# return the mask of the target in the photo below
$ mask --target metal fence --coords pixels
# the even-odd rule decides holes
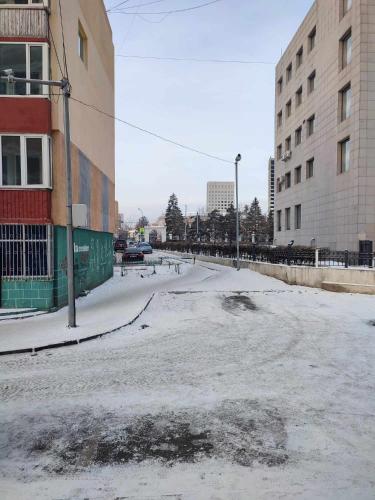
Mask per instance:
[[[0,224],[0,276],[7,278],[31,278],[52,277],[53,272],[52,261],[52,242],[53,230],[52,225]]]
[[[251,245],[240,245],[240,259],[278,264],[323,267],[367,267],[372,268],[374,264],[374,252],[333,251],[325,248],[321,249],[317,249],[310,247],[278,247]],[[201,244],[181,242],[168,242],[156,245],[155,248],[173,251],[185,252],[193,254],[235,259],[236,257],[236,247],[232,245]]]

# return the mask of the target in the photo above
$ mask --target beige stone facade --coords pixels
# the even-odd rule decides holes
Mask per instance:
[[[375,240],[375,0],[316,0],[276,67],[275,110],[275,244],[285,244],[294,239],[296,244],[309,245],[314,242],[317,246],[341,250],[358,250],[360,240]]]
[[[113,116],[114,112],[114,50],[111,31],[103,0],[64,0],[61,4],[69,79],[72,86],[72,98],[70,102],[70,118],[71,124],[73,193],[74,203],[87,203],[89,211],[89,227],[93,230],[115,232],[115,165],[114,120],[90,108],[79,103],[75,99],[88,103]],[[52,100],[53,175],[52,212],[54,224],[64,225],[66,220],[65,199],[65,166],[63,136],[64,129],[62,100],[55,96]],[[61,65],[63,65],[63,49],[58,0],[51,0],[50,27]],[[51,42],[51,78],[61,80],[61,73],[54,48]],[[79,33],[83,42],[83,53],[79,53]]]
[[[234,191],[235,185],[233,181],[223,182],[211,181],[207,183],[207,200],[206,207],[207,213],[217,210],[221,212],[225,212],[228,207],[232,204],[234,204]]]

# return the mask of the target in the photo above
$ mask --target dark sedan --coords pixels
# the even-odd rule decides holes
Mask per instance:
[[[114,243],[114,251],[117,252],[123,252],[127,247],[127,245],[126,240],[122,239],[117,239]]]
[[[132,262],[143,261],[144,259],[144,255],[141,250],[136,247],[130,247],[125,250],[122,258],[123,262]]]

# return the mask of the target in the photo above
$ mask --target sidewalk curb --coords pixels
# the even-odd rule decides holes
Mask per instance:
[[[38,310],[33,313],[22,315],[24,313],[16,313],[14,316],[2,314],[0,316],[0,321],[10,321],[27,319],[47,314],[54,311],[47,310],[43,311]]]
[[[44,346],[26,348],[16,349],[4,351],[0,351],[0,356],[12,355],[12,354],[35,353],[44,350],[51,349],[55,349],[74,345],[78,345],[81,343],[101,338],[109,334],[113,333],[134,323],[146,310],[157,292],[154,292],[148,300],[145,305],[137,315],[133,319],[128,322],[124,324],[107,331],[99,333],[78,339],[74,339],[51,344],[43,345]]]
[[[29,314],[34,313],[39,311],[39,309],[35,308],[22,308],[24,309],[14,310],[11,312],[0,312],[0,317],[8,317],[13,315],[16,316],[22,314]]]

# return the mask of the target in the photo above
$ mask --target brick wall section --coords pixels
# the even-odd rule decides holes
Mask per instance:
[[[48,190],[6,190],[2,189],[0,192],[0,223],[4,224],[9,223],[45,224],[51,222],[51,192]]]
[[[13,133],[22,134],[26,133],[45,134],[50,134],[51,130],[51,103],[47,98],[13,97],[0,97],[0,133]]]

